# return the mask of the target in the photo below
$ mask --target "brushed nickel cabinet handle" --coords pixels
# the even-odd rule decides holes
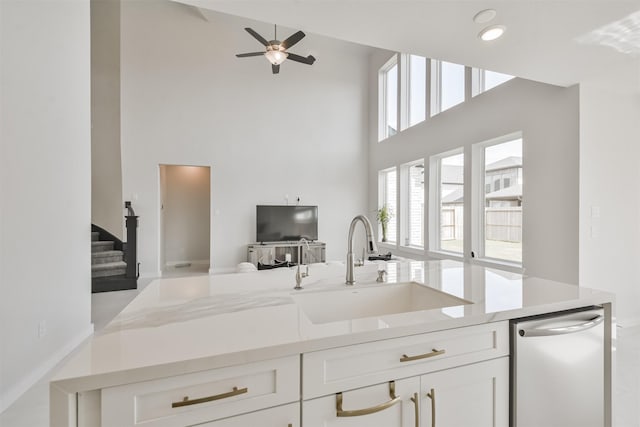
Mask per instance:
[[[427,397],[431,399],[431,410],[432,408],[431,417],[431,427],[436,427],[436,400],[435,389],[431,388],[429,393],[427,393]]]
[[[336,393],[336,417],[351,417],[372,414],[384,410],[400,402],[401,398],[395,395],[395,381],[389,381],[389,392],[391,400],[372,407],[354,410],[343,410],[342,406],[343,400],[342,392]]]
[[[428,353],[423,354],[414,356],[408,356],[404,353],[400,359],[400,362],[406,362],[423,359],[445,354],[445,349],[440,350],[434,349],[432,349],[432,351]]]
[[[233,390],[229,392],[211,396],[200,398],[195,399],[191,399],[187,396],[184,397],[182,401],[172,403],[171,407],[175,408],[198,404],[219,400],[243,394],[248,392],[248,388],[244,388],[238,389],[238,387],[233,387]]]
[[[418,393],[414,393],[413,397],[409,399],[414,403],[414,407],[415,413],[414,411],[415,421],[415,427],[419,427],[419,404],[418,399],[419,401]]]

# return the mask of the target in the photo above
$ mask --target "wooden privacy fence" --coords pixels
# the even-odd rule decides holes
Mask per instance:
[[[522,241],[522,207],[509,207],[493,208],[487,207],[485,210],[485,239],[490,240],[513,242],[518,243]],[[441,240],[445,240],[462,239],[462,222],[461,218],[462,214],[461,207],[459,215],[453,208],[443,208],[441,211],[441,223],[440,236]]]
[[[512,242],[522,242],[522,207],[509,207],[495,208],[487,207],[485,210],[485,239],[492,240]]]

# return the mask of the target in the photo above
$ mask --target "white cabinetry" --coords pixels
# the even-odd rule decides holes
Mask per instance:
[[[168,427],[192,425],[211,421],[288,403],[299,401],[299,355],[283,358],[147,381],[106,388],[101,391],[101,427],[122,427],[143,425],[147,427]]]
[[[299,419],[300,415],[299,404],[295,403],[241,415],[221,420],[203,424],[199,424],[198,427],[248,427],[252,426],[269,427],[300,427]]]
[[[508,427],[509,405],[509,383],[508,379],[509,367],[509,360],[507,356],[501,358],[432,373],[421,376],[421,398],[422,418],[421,427],[459,427],[463,426],[484,427]]]
[[[365,426],[370,427],[408,426],[433,427],[508,427],[509,342],[507,322],[499,322],[319,351],[303,355],[303,427]],[[340,418],[337,406],[341,395],[344,409],[368,409],[371,414]],[[395,384],[397,402],[385,407],[394,396],[389,391],[389,384]]]
[[[335,394],[303,402],[303,427],[353,427],[357,426],[378,427],[418,427],[419,385],[419,378],[415,377],[371,386]]]

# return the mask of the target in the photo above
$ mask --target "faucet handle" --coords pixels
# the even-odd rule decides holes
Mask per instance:
[[[376,280],[376,282],[381,283],[385,281],[385,278],[387,274],[386,270],[379,270],[378,273],[378,277]]]

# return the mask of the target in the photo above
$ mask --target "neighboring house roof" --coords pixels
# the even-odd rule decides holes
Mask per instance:
[[[464,195],[464,190],[461,186],[461,188],[455,189],[454,191],[443,197],[442,196],[441,203],[444,204],[456,204],[463,203]]]
[[[503,169],[518,168],[522,168],[522,157],[511,156],[506,158],[505,158],[490,164],[486,166],[485,170],[488,172],[491,171]]]
[[[485,195],[485,199],[492,200],[518,200],[522,198],[522,184],[516,184],[509,187],[496,191],[489,193]]]
[[[463,184],[464,180],[463,178],[464,172],[464,167],[460,165],[442,165],[441,172],[441,180],[442,184]]]

